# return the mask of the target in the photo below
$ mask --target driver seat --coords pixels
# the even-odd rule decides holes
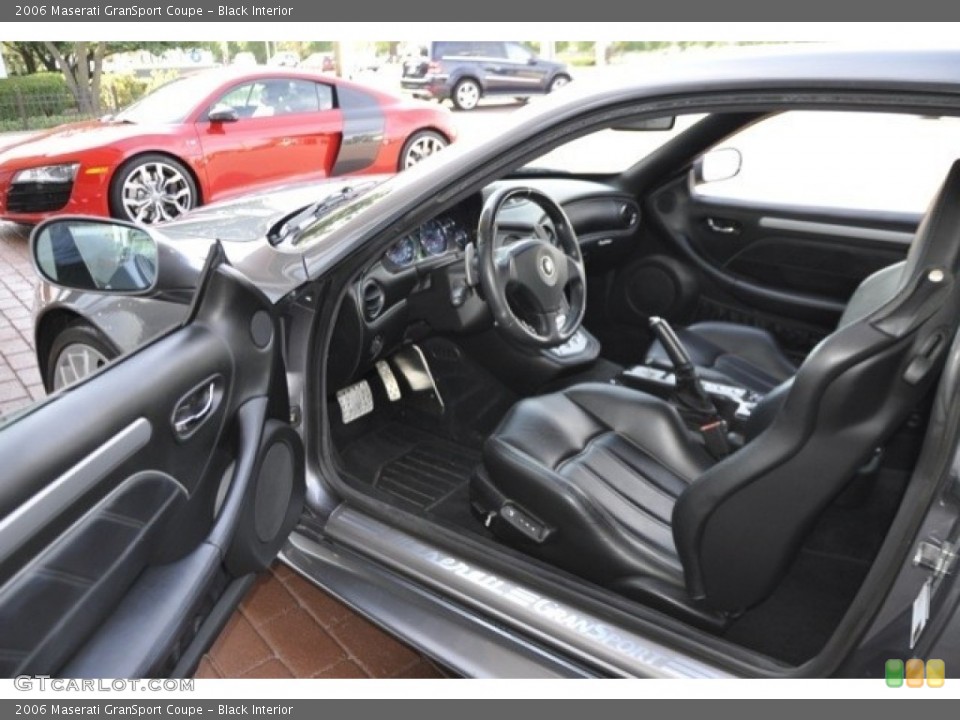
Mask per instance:
[[[670,404],[646,394],[613,384],[583,384],[549,395],[522,400],[510,410],[484,446],[483,465],[471,482],[471,503],[498,537],[528,554],[696,624],[714,628],[768,597],[789,567],[803,539],[826,505],[843,489],[859,467],[895,432],[936,383],[960,318],[960,160],[953,167],[923,221],[893,297],[826,337],[801,365],[779,409],[759,436],[719,462],[713,461]]]

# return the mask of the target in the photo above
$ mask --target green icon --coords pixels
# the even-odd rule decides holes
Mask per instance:
[[[885,678],[887,686],[893,688],[902,686],[904,682],[904,664],[902,660],[896,659],[891,659],[886,661],[885,666]]]

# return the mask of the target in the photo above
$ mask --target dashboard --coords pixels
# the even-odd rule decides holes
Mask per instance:
[[[496,182],[426,221],[416,228],[393,240],[376,260],[353,282],[353,302],[345,302],[334,329],[335,346],[344,350],[332,356],[327,369],[336,380],[332,387],[343,387],[405,341],[424,332],[470,333],[492,324],[492,317],[480,293],[468,290],[465,277],[464,248],[475,240],[484,200],[502,184],[533,185],[560,202],[577,235],[588,268],[597,272],[623,263],[635,242],[640,223],[640,208],[635,199],[608,186],[590,181],[537,178]],[[540,207],[524,199],[503,206],[497,229],[507,240],[534,235],[555,242],[553,228]]]
[[[411,232],[392,243],[382,257],[381,265],[388,273],[401,273],[412,268],[442,264],[457,257],[469,243],[475,241],[477,225],[482,207],[483,198],[479,195],[468,198],[450,209],[428,220]]]
[[[422,260],[442,256],[451,252],[462,251],[473,238],[475,231],[467,226],[458,215],[445,214],[428,221],[409,234],[403,237],[391,246],[384,255],[384,262],[387,267],[393,269],[401,269],[409,267]]]

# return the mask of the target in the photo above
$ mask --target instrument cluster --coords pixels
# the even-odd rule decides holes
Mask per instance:
[[[442,215],[425,223],[411,233],[405,236],[392,245],[385,254],[384,258],[388,266],[395,269],[402,269],[410,266],[419,261],[443,255],[449,252],[460,252],[472,240],[471,233],[462,221],[452,215]]]

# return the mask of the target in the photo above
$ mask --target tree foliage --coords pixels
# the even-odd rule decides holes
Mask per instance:
[[[4,41],[3,46],[4,55],[13,74],[27,75],[42,71],[61,72],[71,93],[76,101],[79,112],[94,115],[101,114],[101,83],[104,58],[117,53],[145,50],[159,55],[166,50],[177,47],[183,48],[204,45],[196,42],[91,42],[87,41],[65,42]]]

